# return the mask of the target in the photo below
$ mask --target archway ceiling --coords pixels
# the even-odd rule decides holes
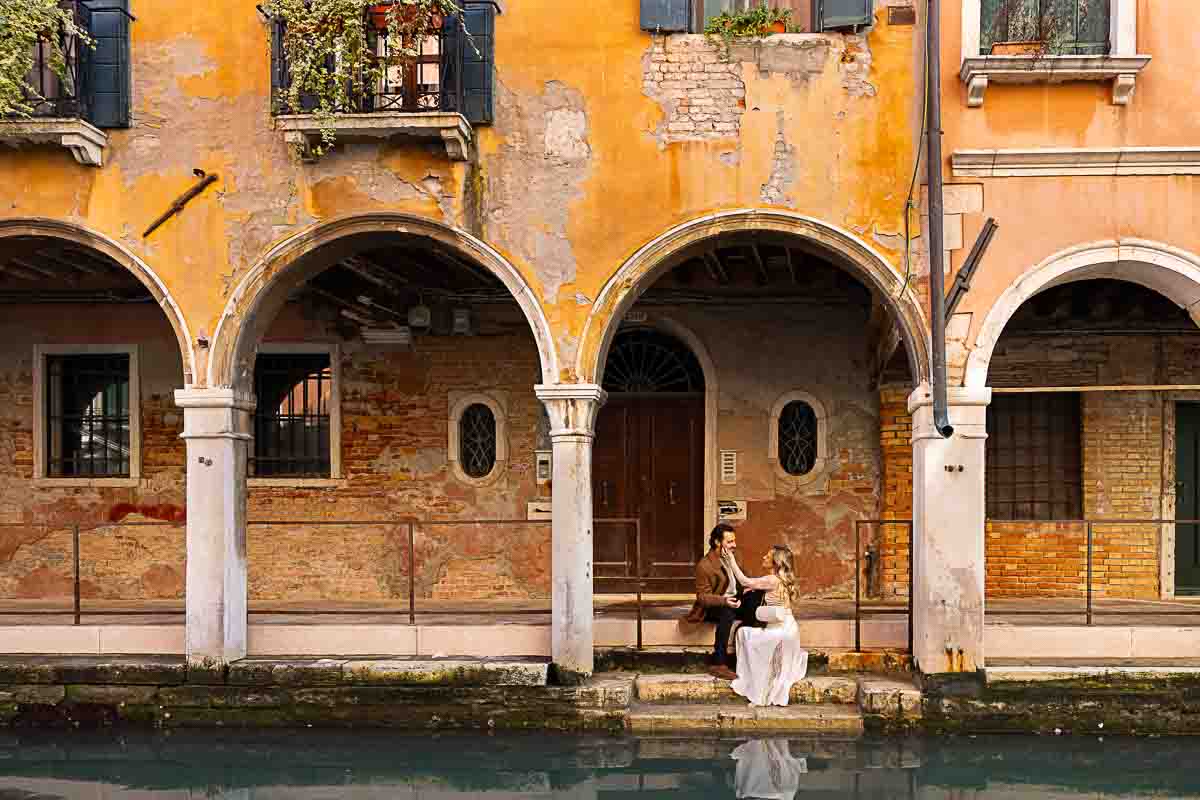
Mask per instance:
[[[1020,306],[1006,325],[1001,340],[1008,334],[1025,336],[1042,334],[1085,333],[1097,334],[1107,332],[1124,333],[1148,331],[1196,334],[1200,331],[1187,312],[1170,299],[1156,291],[1127,281],[1105,278],[1076,281],[1051,287],[1035,295]]]
[[[517,304],[505,285],[488,271],[430,240],[410,238],[403,241],[377,242],[365,245],[352,255],[343,258],[299,287],[292,293],[291,300],[301,304],[309,316],[324,316],[335,321],[349,337],[365,328],[388,328],[407,324],[408,311],[421,303],[433,311],[435,328],[448,326],[450,309],[485,305],[517,308]]]
[[[827,255],[793,237],[760,233],[724,236],[705,240],[680,253],[673,261],[671,268],[639,298],[638,303],[721,302],[753,301],[810,302],[871,308],[872,292],[853,275],[831,262]]]
[[[144,285],[128,270],[103,254],[62,239],[46,237],[9,237],[0,242],[0,303],[83,302],[150,302],[154,299]]]

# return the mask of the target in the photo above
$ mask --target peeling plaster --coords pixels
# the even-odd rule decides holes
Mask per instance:
[[[544,303],[555,304],[561,288],[576,281],[578,262],[568,234],[571,204],[584,198],[583,186],[591,171],[592,155],[585,98],[580,91],[558,81],[548,81],[539,95],[516,95],[501,82],[496,83],[496,127],[508,134],[498,153],[489,162],[485,219],[487,238],[519,255],[526,263],[532,265],[541,284]]]
[[[795,182],[796,165],[795,160],[795,147],[788,144],[786,136],[786,118],[783,110],[779,110],[776,115],[777,123],[777,131],[774,149],[774,156],[771,174],[767,182],[763,184],[760,194],[762,202],[774,205],[795,207],[795,199],[788,194]]]

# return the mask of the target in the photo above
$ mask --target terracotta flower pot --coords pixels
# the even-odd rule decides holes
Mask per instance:
[[[1040,41],[1006,41],[1006,42],[994,42],[991,47],[991,55],[1023,56],[1037,55],[1045,51],[1045,43]]]
[[[389,13],[394,4],[390,2],[373,4],[369,9],[373,26],[381,30],[387,28],[389,19]],[[412,6],[406,6],[398,16],[398,20],[401,24],[412,22],[417,16],[416,8]],[[431,30],[439,30],[444,22],[443,14],[435,13],[430,16],[429,21]]]
[[[787,32],[786,24],[782,21],[777,21],[769,24],[767,31],[767,35],[778,34],[782,34]]]

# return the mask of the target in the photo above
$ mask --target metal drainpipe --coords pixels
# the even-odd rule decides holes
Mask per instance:
[[[929,223],[928,253],[930,273],[930,287],[932,354],[932,386],[934,401],[934,425],[941,437],[948,438],[954,433],[948,415],[945,340],[945,294],[943,241],[944,207],[943,201],[940,54],[940,0],[928,0],[927,23],[928,72],[925,89],[928,93],[927,114],[927,184]]]

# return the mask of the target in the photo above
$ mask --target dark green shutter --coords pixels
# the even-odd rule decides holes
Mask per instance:
[[[88,120],[99,128],[114,128],[129,127],[131,100],[130,71],[130,17],[128,13],[128,0],[84,0],[83,4],[91,11],[90,35],[94,41],[94,48],[88,53],[86,80],[89,96]]]
[[[269,24],[271,36],[271,106],[273,113],[280,113],[285,104],[282,100],[281,95],[282,90],[287,86],[287,79],[283,54],[283,45],[284,23],[282,19],[270,19]]]
[[[655,32],[688,32],[691,13],[689,0],[641,0],[640,27],[644,30]]]
[[[490,0],[483,2],[466,1],[463,14],[467,35],[461,44],[462,54],[462,66],[463,114],[471,124],[491,124],[494,118],[494,31],[496,7]]]
[[[831,30],[854,27],[861,27],[869,25],[873,22],[872,0],[815,0],[814,27],[819,31]]]

